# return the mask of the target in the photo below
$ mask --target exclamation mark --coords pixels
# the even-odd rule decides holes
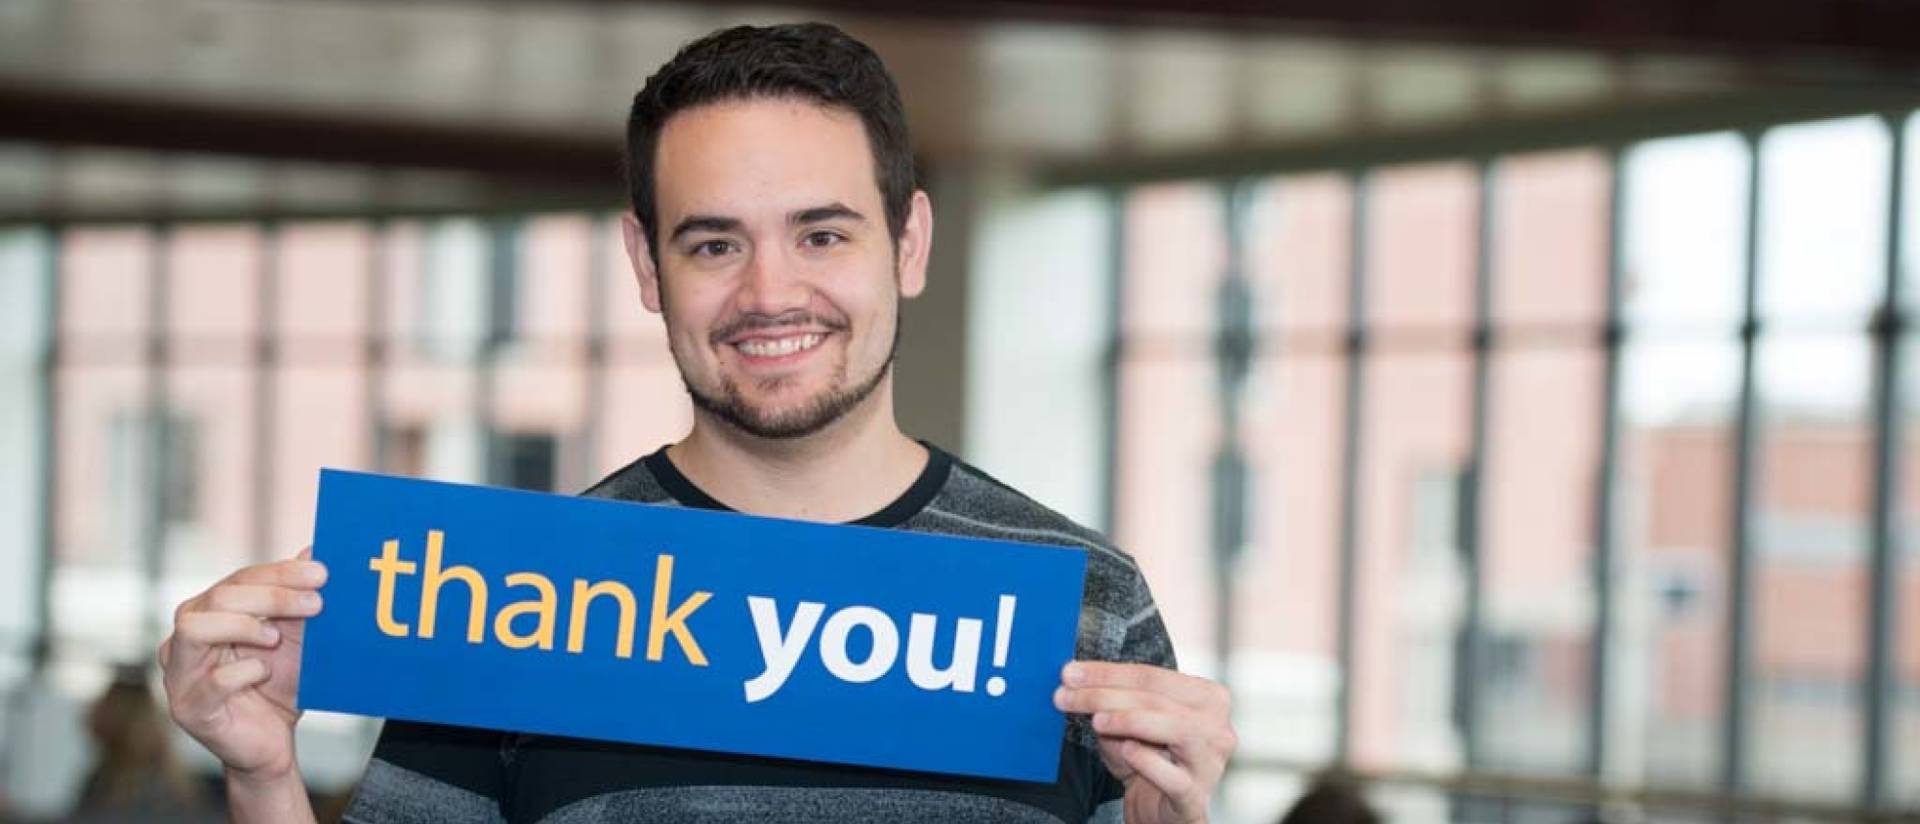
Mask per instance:
[[[996,623],[993,665],[997,668],[1005,668],[1016,604],[1016,597],[1011,595],[999,595],[998,619]],[[990,696],[999,697],[1006,691],[1006,682],[1003,677],[996,675],[986,680],[985,689]]]

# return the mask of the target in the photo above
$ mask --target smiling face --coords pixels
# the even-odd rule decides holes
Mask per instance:
[[[865,129],[857,115],[795,99],[753,99],[704,105],[675,114],[661,131],[655,157],[656,226],[649,238],[630,214],[624,222],[628,249],[648,310],[663,313],[672,354],[697,408],[729,425],[760,438],[796,438],[816,433],[865,405],[884,400],[898,327],[898,300],[917,295],[923,287],[932,216],[925,195],[917,192],[899,240],[890,238]]]

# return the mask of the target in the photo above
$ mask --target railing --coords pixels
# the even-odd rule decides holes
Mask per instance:
[[[1458,800],[1481,802],[1475,806],[1486,818],[1474,817],[1473,821],[1513,822],[1524,808],[1542,805],[1589,810],[1580,820],[1624,824],[1673,818],[1746,822],[1807,821],[1887,824],[1920,820],[1920,809],[1868,808],[1839,803],[1755,794],[1731,795],[1717,791],[1614,783],[1573,776],[1554,777],[1483,770],[1459,771],[1431,771],[1412,769],[1336,768],[1342,776],[1365,788],[1397,788],[1434,791]],[[1251,757],[1234,759],[1235,772],[1278,772],[1309,776],[1336,770],[1324,764],[1284,759]]]

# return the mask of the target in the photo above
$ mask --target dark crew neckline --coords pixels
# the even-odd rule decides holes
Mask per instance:
[[[919,443],[928,450],[928,459],[920,474],[902,494],[876,512],[845,524],[878,527],[895,527],[925,508],[945,483],[951,470],[952,457],[932,444],[920,439]],[[675,466],[667,454],[667,447],[663,446],[642,459],[645,466],[667,493],[682,505],[694,508],[728,512],[737,511],[700,489]]]

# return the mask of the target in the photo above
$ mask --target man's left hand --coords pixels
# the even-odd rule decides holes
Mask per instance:
[[[1230,720],[1230,692],[1220,684],[1153,665],[1084,661],[1067,664],[1053,703],[1064,712],[1090,715],[1104,764],[1125,785],[1125,821],[1131,824],[1168,824],[1207,821],[1209,801],[1238,742]]]

